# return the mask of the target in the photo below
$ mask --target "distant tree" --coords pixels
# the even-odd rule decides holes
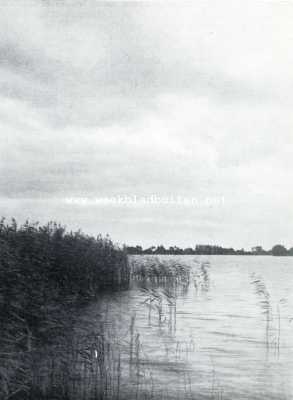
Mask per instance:
[[[288,251],[288,255],[293,256],[293,247],[291,247]]]
[[[168,250],[167,249],[168,254],[173,255],[174,253],[174,247],[172,246],[170,246]]]
[[[167,254],[169,254],[178,255],[183,254],[183,250],[180,248],[176,246],[170,246],[168,250],[167,249]]]
[[[265,252],[263,248],[261,247],[263,246],[255,246],[254,248],[253,246],[251,250],[253,254],[257,255],[261,255],[265,254]]]
[[[273,256],[286,256],[288,253],[287,249],[282,245],[279,244],[274,246],[273,247],[271,251]]]
[[[196,245],[195,252],[196,250],[196,254],[210,254],[210,246],[206,245]]]
[[[193,249],[189,247],[190,248],[185,248],[183,251],[183,253],[187,255],[191,255],[195,254],[194,250]]]
[[[239,255],[245,255],[246,253],[244,249],[244,248],[239,249],[241,250],[236,250],[236,253]]]
[[[183,251],[180,247],[174,246],[174,254],[178,255],[183,254]]]
[[[128,246],[127,245],[126,250],[128,254],[133,254],[137,255],[138,254],[142,254],[143,250],[142,247],[137,245],[138,246],[133,247],[135,246]]]
[[[156,249],[156,248],[155,246],[151,246],[151,247],[144,250],[144,254],[154,254],[154,253]]]
[[[159,247],[158,245],[154,252],[156,254],[166,254],[167,252],[164,246],[163,245],[159,245]]]
[[[145,254],[150,255],[154,254],[159,255],[159,254],[180,255],[186,254],[189,255],[261,255],[271,255],[273,250],[265,251],[261,246],[257,246],[253,247],[251,251],[247,251],[243,249],[237,250],[231,248],[227,248],[216,245],[209,245],[197,245],[193,248],[189,247],[183,249],[177,246],[164,247],[164,245],[154,246],[144,249],[140,246],[127,246],[126,250],[128,254]],[[293,254],[293,247],[292,249],[292,256]]]

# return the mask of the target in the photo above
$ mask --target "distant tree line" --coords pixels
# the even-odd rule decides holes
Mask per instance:
[[[182,248],[175,246],[166,247],[166,248],[162,245],[156,246],[152,246],[148,248],[143,249],[142,246],[128,246],[126,249],[129,254],[135,255],[144,254],[148,255],[153,254],[157,255],[161,254],[162,255],[166,254],[171,255],[262,255],[285,256],[293,256],[293,248],[287,249],[282,245],[279,244],[274,246],[269,250],[265,250],[260,246],[255,246],[249,251],[243,249],[237,250],[233,248],[227,248],[219,246],[213,245],[196,245],[193,249],[192,247]]]

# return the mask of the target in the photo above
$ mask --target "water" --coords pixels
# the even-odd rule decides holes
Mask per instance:
[[[117,362],[119,352],[119,396],[130,398],[221,399],[292,399],[293,392],[293,259],[261,256],[130,256],[130,262],[134,271],[140,270],[141,266],[182,265],[191,271],[189,281],[185,277],[174,284],[174,279],[138,279],[134,276],[131,289],[126,292],[106,295],[98,305],[93,305],[89,312],[95,312],[113,349],[113,356]]]

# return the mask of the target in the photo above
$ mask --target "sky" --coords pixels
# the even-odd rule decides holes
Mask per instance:
[[[293,247],[293,131],[293,24],[293,1],[238,0],[179,2],[127,2],[2,0],[0,4],[0,214],[8,218],[45,222],[55,220],[74,230],[80,228],[88,234],[109,234],[115,242],[147,246],[160,244],[186,246],[209,243],[238,248],[260,245],[267,249],[278,243]]]

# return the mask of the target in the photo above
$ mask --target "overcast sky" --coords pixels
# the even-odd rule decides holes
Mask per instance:
[[[293,50],[293,1],[195,1],[191,3],[100,3],[96,1],[2,1],[0,5],[0,200],[1,214],[7,217],[13,216],[22,221],[27,218],[40,221],[57,220],[73,229],[80,228],[89,234],[109,233],[116,242],[147,245],[158,244],[188,246],[197,243],[207,243],[246,248],[259,244],[267,248],[278,242],[293,247]],[[121,195],[142,197],[151,195],[199,199],[199,204],[95,204],[93,199]],[[71,204],[67,199],[87,198],[87,202]]]

